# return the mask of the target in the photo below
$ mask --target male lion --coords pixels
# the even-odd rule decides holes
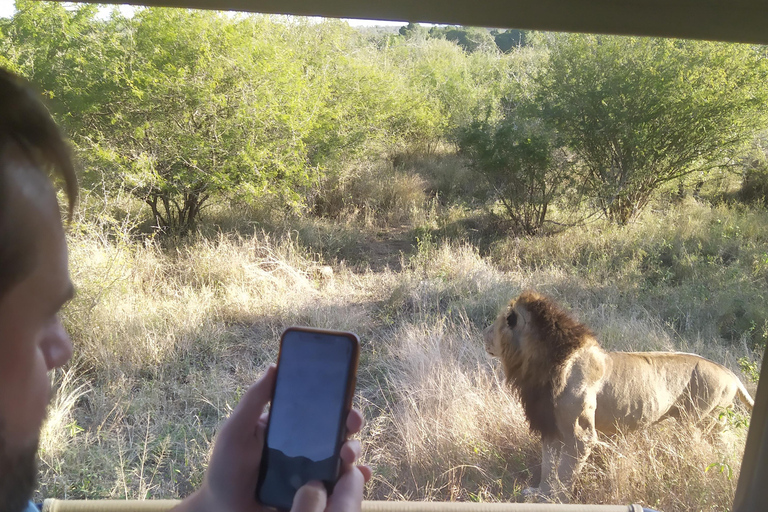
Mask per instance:
[[[633,430],[672,417],[684,416],[699,421],[709,420],[718,408],[730,406],[736,394],[751,411],[754,402],[738,378],[725,367],[694,354],[663,352],[608,352],[603,350],[588,327],[578,322],[548,298],[532,291],[527,291],[511,301],[484,333],[485,346],[488,353],[500,359],[508,382],[517,392],[532,430],[542,435],[542,470],[540,487],[525,490],[525,494],[563,500],[572,487],[574,479],[597,441],[597,431],[609,434],[618,429]]]

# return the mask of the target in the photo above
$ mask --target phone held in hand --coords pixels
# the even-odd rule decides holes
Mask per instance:
[[[350,411],[355,387],[360,348],[359,338],[352,333],[302,327],[290,327],[282,334],[276,379],[270,410],[256,493],[256,497],[262,504],[286,510],[291,508],[295,493],[302,486],[312,480],[322,481],[330,493],[339,476],[340,468],[340,449],[346,439],[346,420]]]

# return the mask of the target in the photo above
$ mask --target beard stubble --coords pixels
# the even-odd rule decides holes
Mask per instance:
[[[8,445],[6,438],[3,419],[0,417],[0,512],[21,512],[26,508],[37,483],[37,452],[39,441],[39,436],[27,447],[19,449]]]

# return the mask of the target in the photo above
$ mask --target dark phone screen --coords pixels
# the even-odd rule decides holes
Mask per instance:
[[[290,508],[297,489],[309,481],[318,480],[331,484],[337,479],[339,464],[338,452],[346,418],[341,418],[345,411],[347,392],[355,341],[345,336],[289,330],[283,337],[274,396],[271,410],[258,494],[262,503],[283,508]]]

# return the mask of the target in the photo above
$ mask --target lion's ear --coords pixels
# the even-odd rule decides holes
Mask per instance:
[[[507,325],[508,325],[510,329],[514,329],[517,323],[517,313],[513,310],[511,310],[507,317]]]

